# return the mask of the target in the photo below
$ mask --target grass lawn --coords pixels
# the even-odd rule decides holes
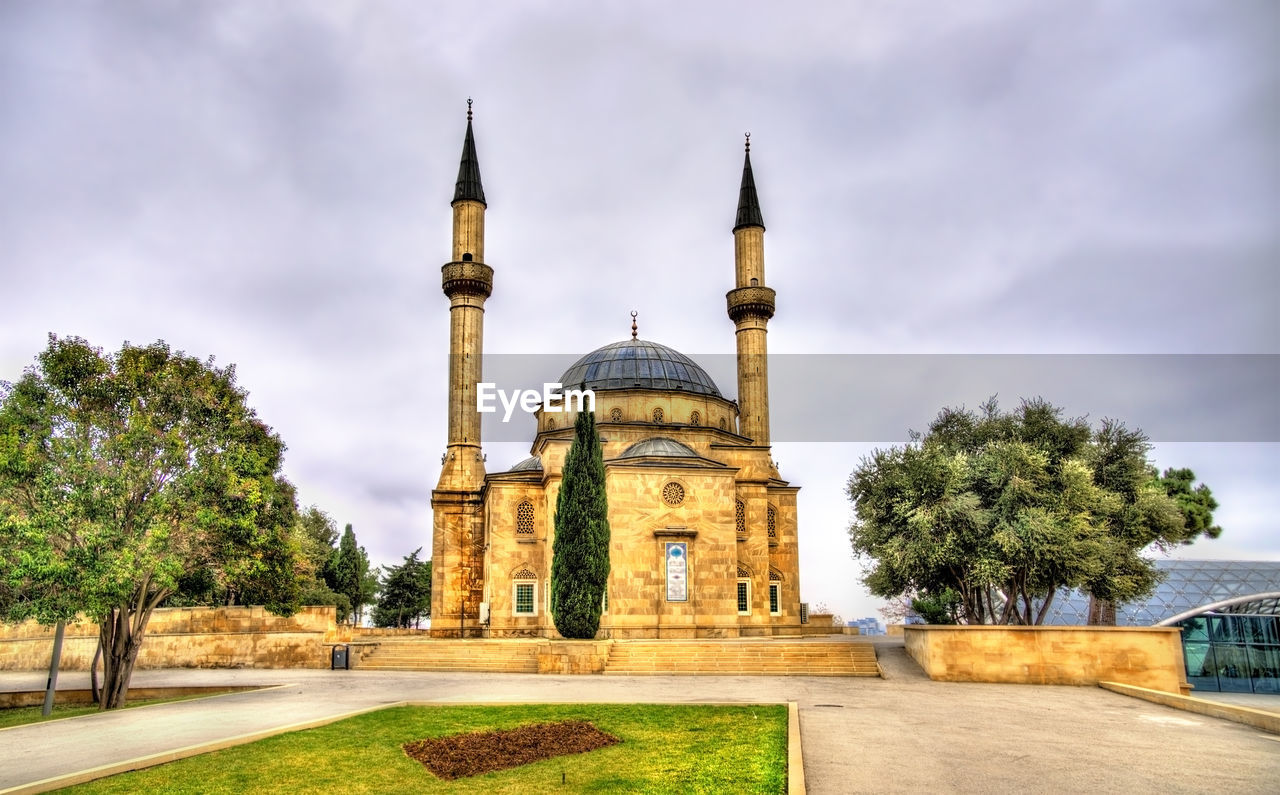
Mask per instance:
[[[4,708],[0,710],[0,729],[58,719],[81,716],[98,712],[97,704],[55,704],[49,717],[42,716],[42,706]],[[148,699],[128,700],[123,709],[163,703],[209,697],[221,693],[211,692],[202,694]]]
[[[288,734],[86,784],[64,791],[104,793],[164,792],[169,793],[314,792],[446,792],[529,793],[556,789],[567,792],[786,792],[787,708],[781,705],[737,706],[647,705],[611,704],[607,705],[560,705],[397,707],[361,715],[321,727]],[[402,751],[402,744],[413,740],[479,730],[510,729],[527,723],[586,719],[623,742],[583,754],[556,757],[520,767],[453,781],[441,781]]]

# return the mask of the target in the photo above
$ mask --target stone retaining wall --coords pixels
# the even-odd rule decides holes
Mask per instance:
[[[537,653],[539,674],[603,674],[613,641],[570,641],[562,640],[548,642],[539,646]]]
[[[150,620],[137,663],[138,669],[182,667],[191,668],[328,668],[328,651],[322,644],[337,637],[335,608],[331,607],[305,607],[290,617],[274,616],[261,607],[171,608],[156,610]],[[42,670],[48,667],[53,643],[54,627],[28,622],[21,624],[0,624],[0,670]],[[66,627],[60,668],[69,671],[88,669],[97,644],[98,626],[91,623],[74,623]]]
[[[1105,680],[1172,693],[1188,691],[1179,629],[1170,627],[975,626],[906,625],[904,631],[906,650],[933,680],[1071,685],[1095,685]]]

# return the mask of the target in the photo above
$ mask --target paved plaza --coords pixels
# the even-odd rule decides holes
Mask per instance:
[[[5,764],[0,765],[0,790],[103,765],[399,701],[450,702],[795,702],[799,705],[806,783],[812,793],[891,792],[1276,792],[1280,781],[1280,737],[1227,721],[1195,715],[1091,687],[940,683],[928,680],[897,643],[879,645],[886,679],[830,677],[623,677],[291,670],[188,670],[138,671],[135,686],[259,684],[289,686],[87,716],[0,731]],[[42,688],[44,674],[0,672],[0,691]],[[87,686],[87,674],[63,673],[59,684],[69,688]],[[1265,708],[1268,697],[1255,697],[1249,706]]]

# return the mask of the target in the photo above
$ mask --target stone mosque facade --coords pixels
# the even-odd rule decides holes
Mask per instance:
[[[725,302],[737,339],[737,401],[730,400],[696,362],[666,345],[631,337],[589,352],[555,380],[569,388],[591,388],[605,460],[611,567],[600,626],[600,638],[718,638],[796,634],[801,624],[797,526],[797,488],[782,479],[771,456],[766,335],[776,297],[765,281],[763,238],[765,230],[751,167],[748,138],[735,224],[733,284]],[[549,610],[555,510],[565,459],[574,437],[573,411],[535,411],[538,426],[529,457],[506,471],[486,473],[476,396],[481,374],[484,304],[493,289],[495,270],[485,262],[484,237],[486,205],[469,111],[454,199],[452,257],[442,268],[443,290],[450,303],[448,440],[439,481],[432,493],[433,527],[432,635],[442,637],[559,637]]]

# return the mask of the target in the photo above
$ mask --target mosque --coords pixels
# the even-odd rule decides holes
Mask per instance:
[[[796,505],[798,488],[783,480],[771,456],[766,333],[775,308],[775,292],[765,284],[763,240],[765,229],[751,167],[748,139],[734,229],[734,280],[725,300],[737,339],[737,401],[730,400],[695,361],[668,346],[637,338],[634,321],[632,337],[589,352],[555,380],[567,387],[592,389],[605,460],[611,563],[599,638],[717,638],[795,634],[801,622]],[[494,270],[485,263],[484,228],[486,207],[469,108],[461,161],[453,202],[452,258],[442,269],[442,288],[450,303],[448,440],[438,484],[432,493],[433,541],[432,635],[443,637],[559,637],[549,611],[555,509],[564,462],[574,435],[574,413],[536,409],[537,430],[529,457],[504,472],[486,473],[476,397],[481,377],[484,305],[493,288]]]

